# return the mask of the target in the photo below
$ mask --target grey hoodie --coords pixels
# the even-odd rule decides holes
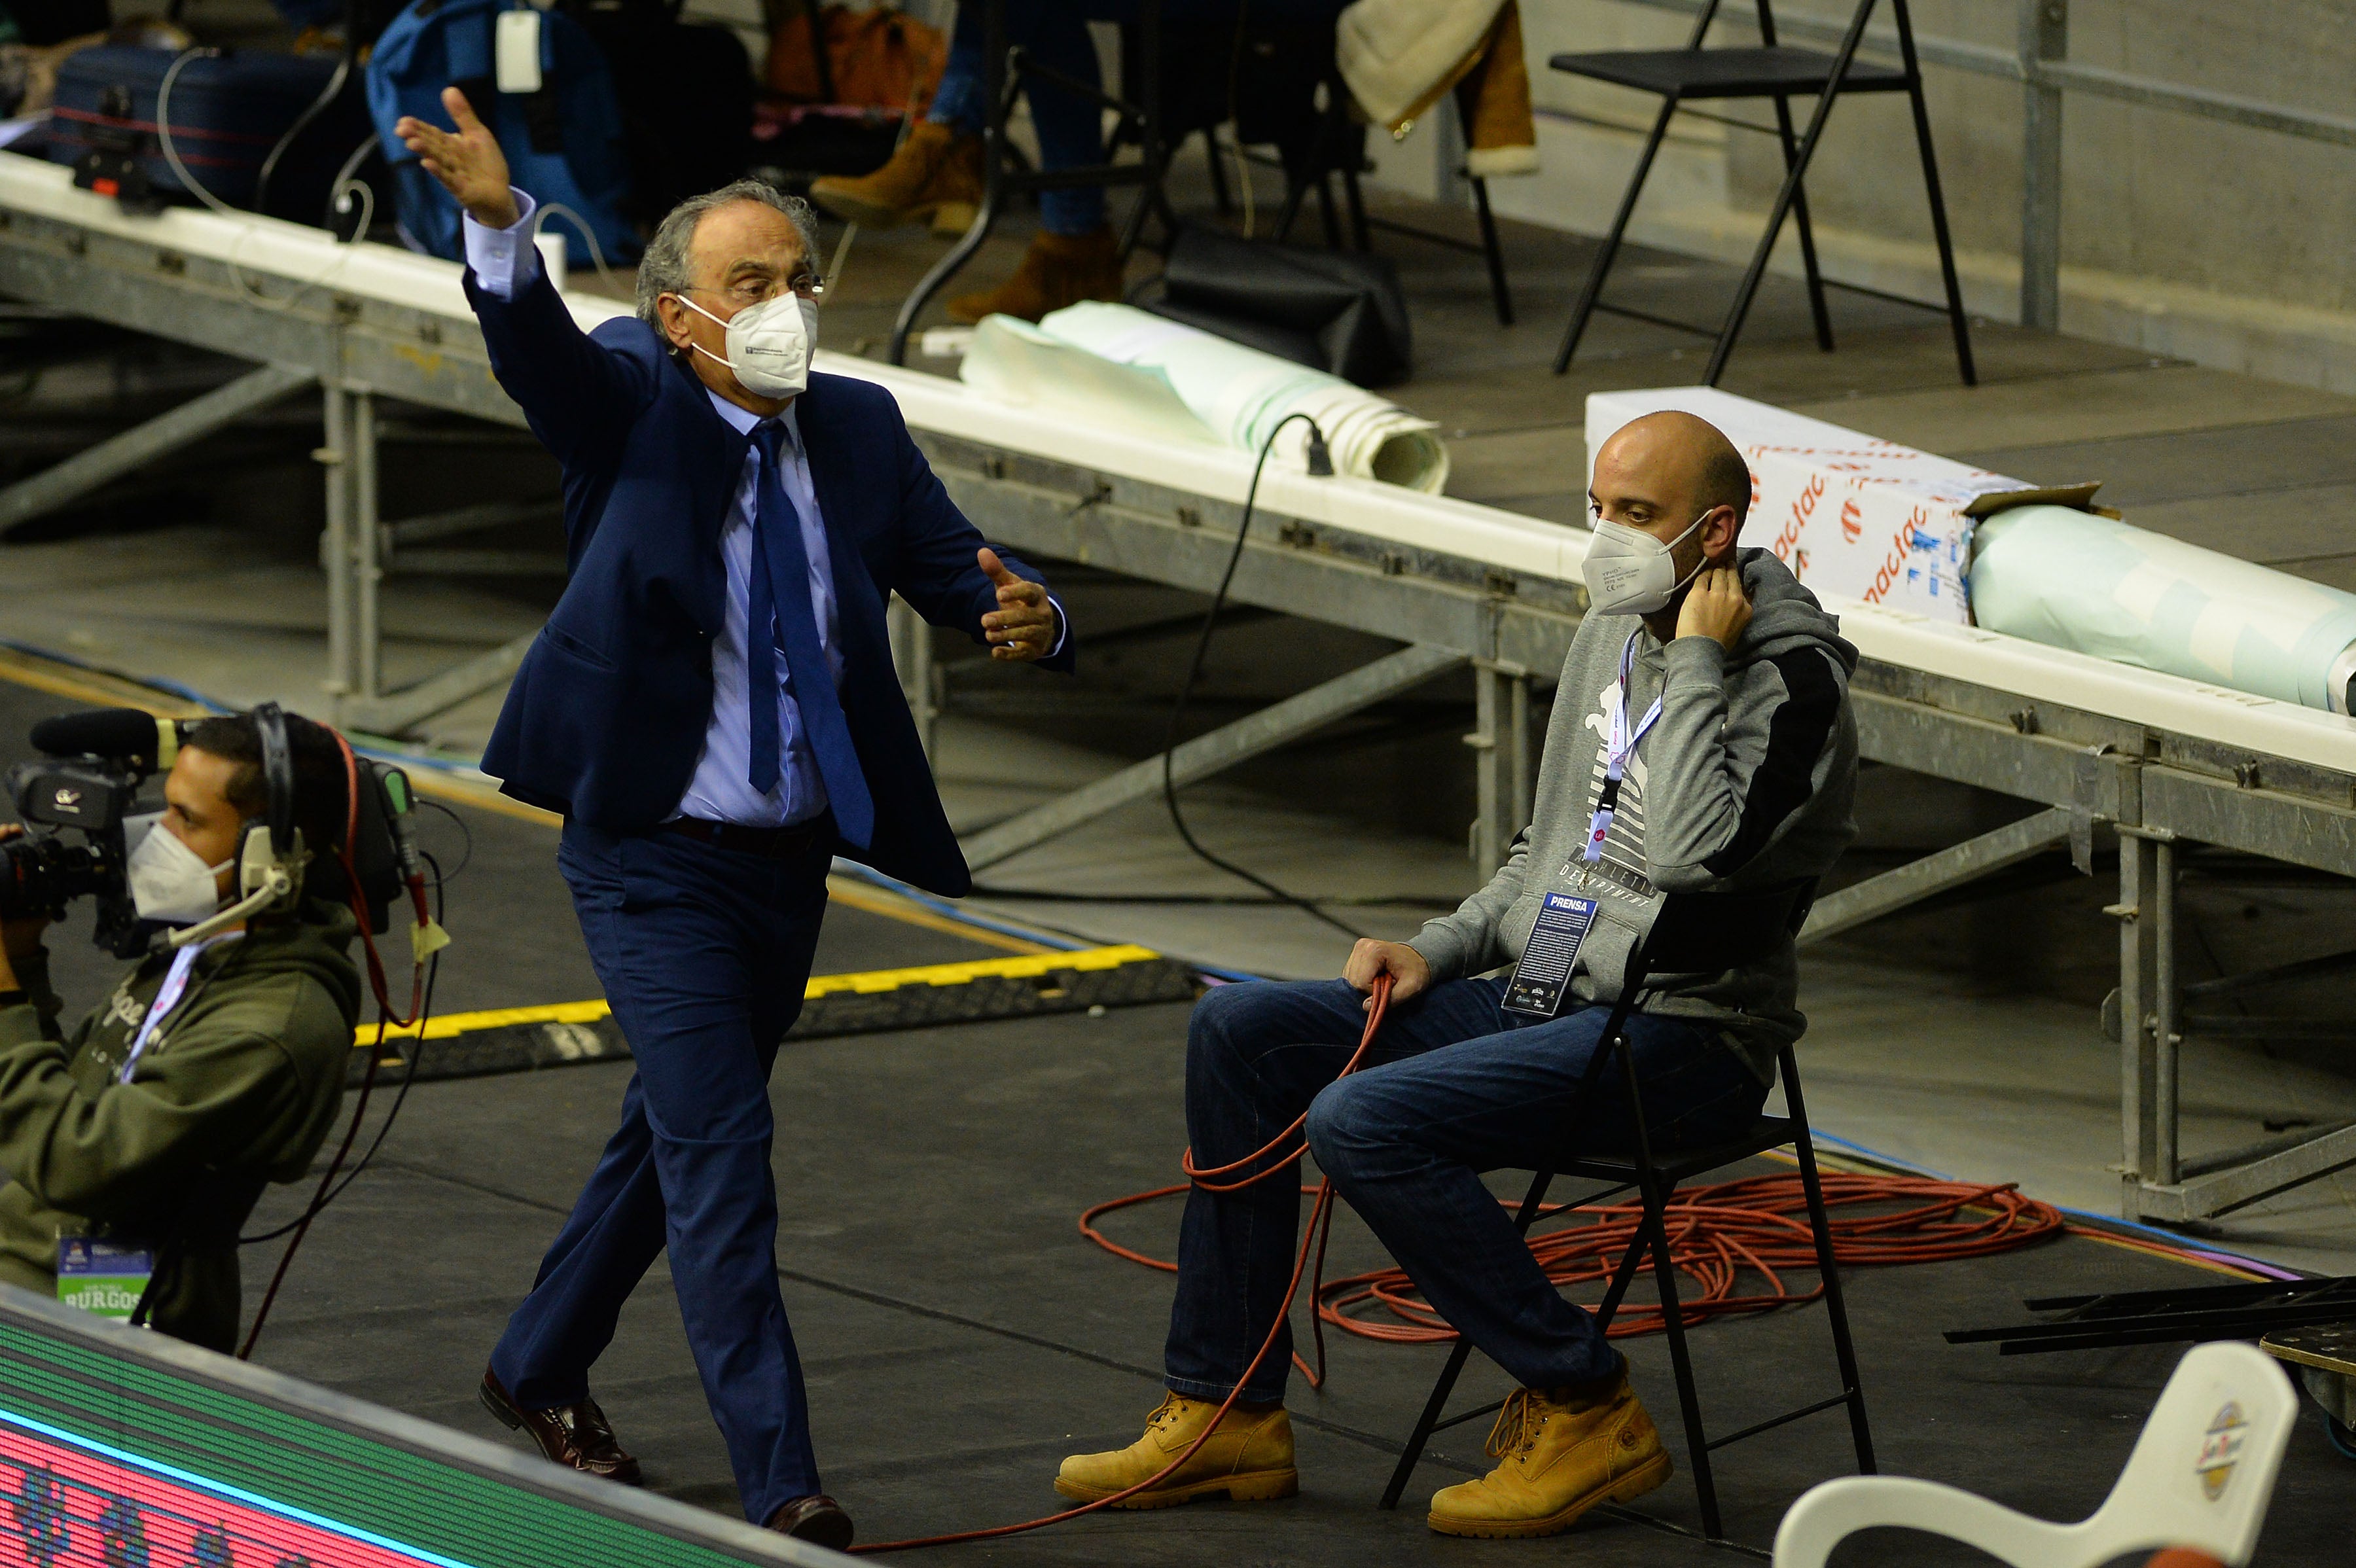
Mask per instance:
[[[1410,944],[1430,961],[1435,982],[1486,972],[1518,961],[1547,892],[1582,893],[1602,906],[1580,950],[1570,990],[1585,1003],[1614,1000],[1631,945],[1650,924],[1663,892],[1748,892],[1823,875],[1852,839],[1858,740],[1847,687],[1858,656],[1813,596],[1766,550],[1738,552],[1753,617],[1731,655],[1711,638],[1681,637],[1664,647],[1632,616],[1590,616],[1579,628],[1566,659],[1540,764],[1533,820],[1493,880],[1451,914],[1429,922]],[[1763,1081],[1773,1082],[1777,1048],[1801,1036],[1794,955],[1789,944],[1773,958],[1749,968],[1713,974],[1655,977],[1663,988],[1645,1011],[1721,1023],[1723,1038]],[[1632,633],[1637,638],[1627,700],[1632,726],[1660,696],[1663,713],[1631,757],[1601,864],[1586,864],[1582,850],[1601,785],[1622,653]]]

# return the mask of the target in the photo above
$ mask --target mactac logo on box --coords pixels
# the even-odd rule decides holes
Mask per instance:
[[[346,1531],[323,1521],[298,1518],[198,1485],[184,1485],[153,1473],[135,1460],[112,1459],[83,1446],[22,1430],[0,1414],[0,1541],[14,1543],[15,1552],[0,1546],[0,1563],[22,1562],[28,1568],[65,1568],[84,1563],[115,1568],[453,1568],[450,1559],[400,1548],[363,1531]]]
[[[1614,430],[1642,414],[1676,408],[1708,420],[1735,443],[1751,468],[1752,500],[1743,532],[1744,542],[1766,547],[1813,588],[1952,622],[1969,623],[1967,577],[1974,521],[1965,510],[1987,495],[2031,489],[2021,481],[1703,386],[1594,393],[1587,401],[1586,427],[1590,459]]]

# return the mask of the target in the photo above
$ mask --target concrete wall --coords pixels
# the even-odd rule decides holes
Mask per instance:
[[[2303,383],[2356,391],[2356,272],[2344,260],[2356,244],[2356,150],[2072,92],[2064,113],[2063,329],[2078,334]],[[2270,0],[2255,6],[2205,0],[2070,0],[2070,59],[2083,64],[2312,112],[2349,116],[2356,56],[2356,5],[2350,0]],[[1541,173],[1492,185],[1500,210],[1530,220],[1593,233],[1606,226],[1658,100],[1554,73],[1544,63],[1554,51],[1678,46],[1691,17],[1622,0],[1522,0],[1540,125]],[[1837,108],[1810,187],[1829,270],[1847,280],[1930,296],[1937,288],[1926,210],[1903,98],[1857,98]],[[1968,300],[1977,313],[2018,319],[2023,89],[2016,82],[1933,65],[1926,70],[1934,134]],[[1747,255],[1782,172],[1773,139],[1684,117],[1665,149],[1633,231],[1641,241],[1736,261]],[[2016,0],[1915,0],[1917,32],[2010,52],[2018,37]],[[1432,193],[1439,138],[1428,124],[1378,155],[1385,182]],[[1711,42],[1755,42],[1742,0],[1730,0]],[[1830,0],[1777,7],[1779,16],[1839,20],[1847,12]],[[1740,115],[1765,124],[1766,106],[1744,104]],[[1779,264],[1796,269],[1796,252],[1787,238]]]

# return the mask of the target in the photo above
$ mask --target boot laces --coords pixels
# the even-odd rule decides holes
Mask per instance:
[[[1550,1413],[1528,1389],[1515,1389],[1506,1399],[1484,1446],[1489,1457],[1502,1459],[1511,1455],[1527,1454],[1535,1445],[1539,1433]]]

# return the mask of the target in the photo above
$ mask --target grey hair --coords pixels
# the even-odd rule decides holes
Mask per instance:
[[[691,250],[694,234],[703,217],[720,208],[742,201],[759,203],[782,213],[795,225],[813,268],[820,256],[816,214],[807,200],[782,192],[763,180],[740,179],[711,192],[681,201],[664,217],[646,248],[638,266],[636,283],[636,314],[661,332],[657,303],[663,295],[682,293],[691,285]]]

